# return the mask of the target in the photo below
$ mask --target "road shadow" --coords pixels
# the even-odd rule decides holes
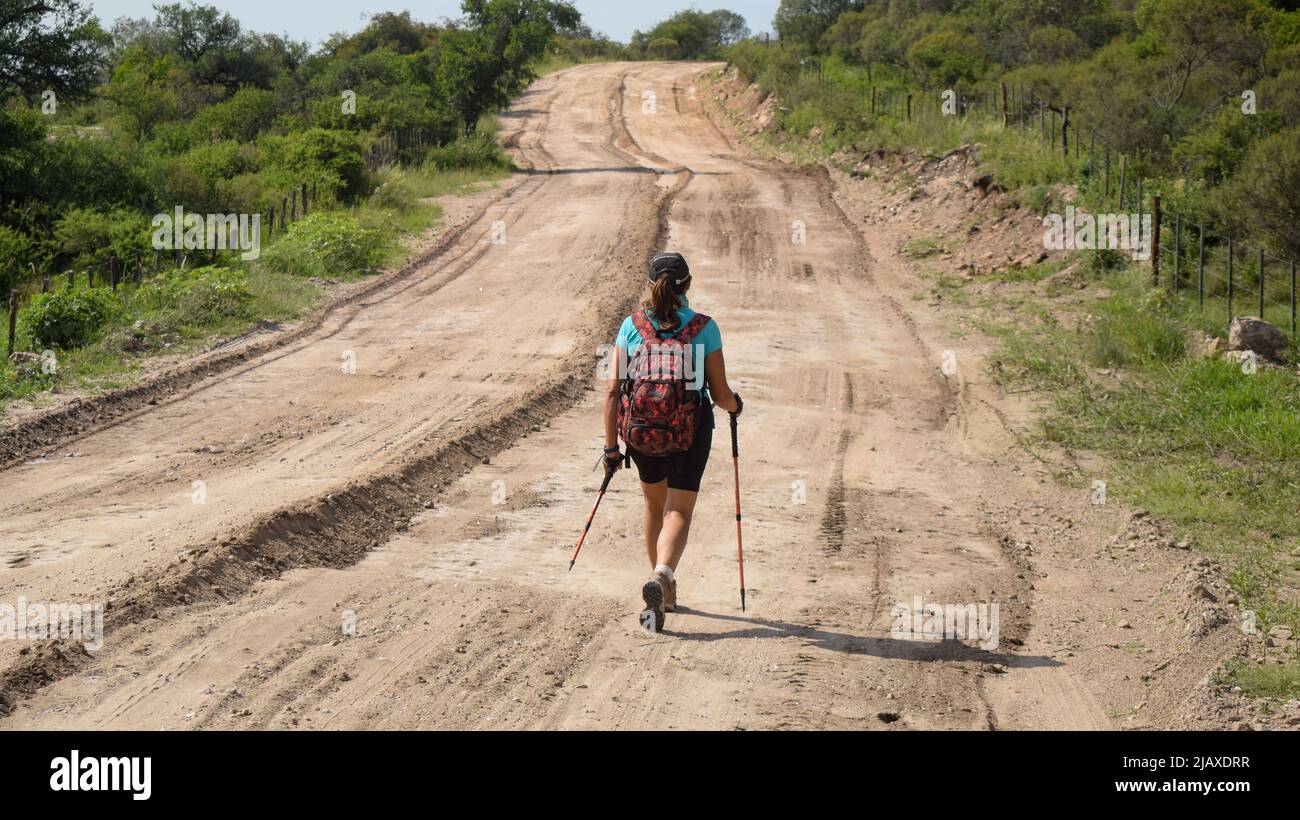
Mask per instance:
[[[1015,654],[1002,651],[991,651],[954,640],[931,642],[867,636],[832,631],[813,626],[739,615],[720,614],[679,606],[676,613],[669,615],[668,626],[675,615],[688,615],[745,626],[740,628],[717,632],[676,631],[666,627],[659,634],[690,642],[706,642],[751,638],[800,638],[813,647],[848,654],[856,654],[880,658],[909,660],[918,662],[937,661],[998,664],[1019,668],[1060,667],[1064,663],[1045,656]]]

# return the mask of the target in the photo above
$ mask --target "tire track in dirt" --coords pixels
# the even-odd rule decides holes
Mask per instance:
[[[178,608],[233,601],[261,581],[298,567],[346,567],[400,531],[456,478],[515,442],[548,418],[561,412],[585,393],[592,362],[597,343],[613,335],[609,317],[626,313],[640,288],[640,277],[608,280],[584,307],[584,332],[568,358],[537,381],[546,386],[527,390],[494,408],[486,420],[462,434],[409,454],[395,470],[360,480],[343,490],[281,509],[225,539],[194,549],[190,557],[112,592],[104,615],[107,635]],[[15,702],[76,671],[90,659],[79,647],[53,642],[23,653],[15,664],[0,672],[0,714],[10,714]],[[690,179],[683,173],[668,187],[659,189],[641,207],[645,214],[630,221],[636,227],[620,237],[616,258],[610,260],[615,270],[641,270],[666,232],[666,211],[674,196]]]
[[[438,261],[495,204],[495,200],[484,204],[461,226],[445,233],[429,248],[391,274],[382,275],[346,292],[320,309],[296,327],[260,341],[251,341],[238,349],[180,364],[160,375],[146,379],[136,386],[112,391],[101,395],[75,399],[63,407],[23,419],[0,432],[0,471],[8,470],[35,454],[61,448],[92,433],[151,411],[166,398],[199,384],[204,380],[257,360],[269,353],[300,342],[312,343],[314,335],[338,312],[354,308],[361,302],[414,276]],[[502,197],[509,196],[524,180],[519,180],[502,190]]]

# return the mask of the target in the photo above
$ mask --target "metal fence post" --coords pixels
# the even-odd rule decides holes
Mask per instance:
[[[1177,292],[1180,282],[1181,240],[1181,214],[1179,213],[1175,215],[1174,231],[1175,229],[1174,246],[1174,261],[1172,275],[1172,286],[1174,291]]]
[[[1160,283],[1160,241],[1161,219],[1161,197],[1156,195],[1153,199],[1152,221],[1153,225],[1151,255],[1154,284],[1158,287]],[[1140,210],[1140,201],[1139,203],[1139,217],[1138,224],[1141,225]]]
[[[1111,152],[1108,144],[1105,148],[1105,174],[1104,197],[1108,203],[1111,190]]]
[[[1235,294],[1233,241],[1231,237],[1228,237],[1227,246],[1227,265],[1228,287],[1227,301],[1228,321],[1230,324],[1233,317],[1233,303]]]
[[[1198,279],[1199,301],[1200,307],[1203,311],[1205,298],[1204,253],[1205,255],[1205,229],[1204,225],[1198,225],[1199,230],[1198,253]]]
[[[1290,264],[1291,290],[1291,319],[1293,338],[1297,333],[1297,277],[1296,264],[1293,260]]]

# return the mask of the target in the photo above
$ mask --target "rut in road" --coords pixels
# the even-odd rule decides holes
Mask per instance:
[[[38,555],[13,575],[23,595],[117,595],[108,645],[94,657],[57,670],[58,681],[8,681],[20,700],[4,726],[127,728],[359,727],[995,728],[1002,722],[986,691],[985,664],[1013,664],[1077,700],[1067,717],[1083,725],[1105,721],[1056,660],[951,641],[938,644],[890,636],[895,602],[1003,603],[1003,638],[1021,640],[1031,625],[1031,571],[1008,555],[985,512],[989,492],[1022,493],[1024,482],[986,458],[1008,438],[994,414],[974,409],[966,382],[944,379],[938,353],[889,284],[899,275],[839,210],[828,176],[755,159],[710,118],[698,86],[699,64],[584,65],[540,81],[507,118],[507,140],[530,173],[402,294],[361,306],[334,334],[83,440],[84,462],[25,466],[23,491],[5,502],[5,538]],[[695,272],[691,306],[718,319],[734,384],[748,402],[741,425],[750,613],[738,613],[725,421],[722,417],[679,582],[682,607],[659,636],[639,631],[637,591],[648,572],[640,539],[640,500],[633,473],[616,476],[575,572],[565,573],[568,553],[598,480],[589,470],[601,436],[594,356],[640,290],[643,260],[659,246],[682,250]],[[195,511],[185,498],[191,475],[207,475],[211,502]],[[340,349],[374,363],[356,377],[336,375]],[[499,218],[507,223],[507,244],[487,246],[487,229]],[[223,460],[192,452],[204,440],[229,444]],[[660,102],[652,114],[640,106],[647,90]]]

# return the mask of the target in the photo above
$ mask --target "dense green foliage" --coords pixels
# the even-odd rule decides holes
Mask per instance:
[[[718,57],[723,49],[749,38],[749,31],[743,17],[729,10],[721,9],[710,12],[702,12],[692,8],[677,13],[645,32],[638,31],[634,33],[628,48],[628,55],[634,59],[705,59]]]
[[[104,327],[120,307],[117,297],[112,291],[102,288],[78,290],[62,290],[36,295],[23,311],[22,317],[26,331],[38,347],[50,347],[63,349],[81,346],[92,340]]]
[[[1139,0],[1135,2],[1028,0],[871,0],[867,2],[783,0],[774,23],[783,40],[780,48],[749,41],[729,49],[728,56],[740,69],[783,98],[782,124],[803,135],[816,126],[839,147],[875,148],[881,137],[879,122],[869,114],[870,89],[904,91],[937,100],[942,91],[1025,87],[1058,108],[1069,106],[1073,123],[1141,163],[1136,168],[1147,179],[1177,191],[1184,211],[1289,258],[1300,258],[1294,193],[1300,164],[1300,13],[1291,4],[1264,0]]]
[[[180,207],[194,213],[265,213],[304,183],[314,186],[323,205],[363,202],[376,184],[366,166],[371,145],[393,132],[418,133],[439,167],[500,165],[502,153],[476,132],[482,118],[505,105],[535,78],[535,67],[557,31],[582,34],[580,17],[569,3],[550,0],[464,0],[462,19],[435,25],[414,21],[408,13],[375,15],[361,32],[335,35],[318,50],[282,37],[246,31],[228,12],[191,2],[157,5],[151,18],[117,20],[107,34],[78,0],[51,0],[36,4],[0,0],[0,279],[7,285],[70,266],[128,270],[150,256],[148,217]],[[56,91],[53,105],[42,107],[45,89]]]

